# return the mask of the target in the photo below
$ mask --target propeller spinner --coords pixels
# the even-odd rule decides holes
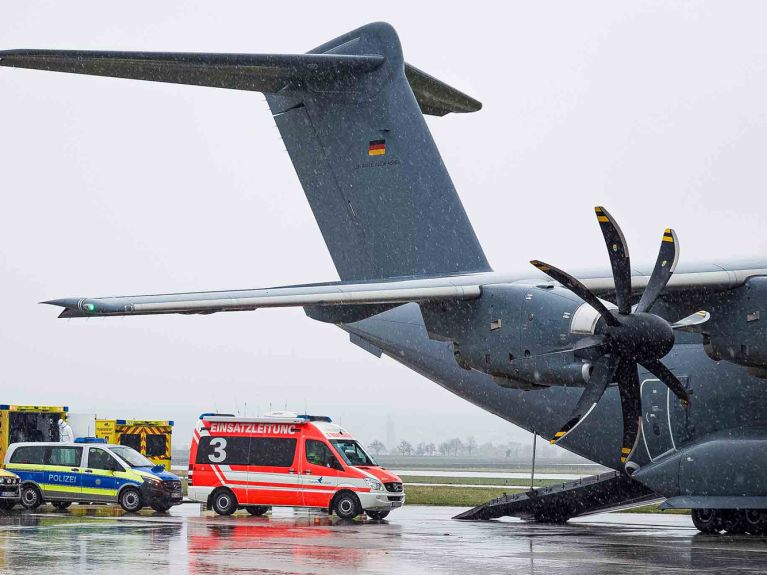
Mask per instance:
[[[531,261],[532,265],[566,287],[596,310],[604,321],[599,322],[595,334],[585,345],[576,345],[579,351],[587,349],[598,355],[590,378],[569,420],[555,435],[550,443],[557,443],[575,429],[595,407],[611,382],[616,381],[620,393],[623,421],[623,435],[620,462],[627,463],[638,441],[641,412],[641,401],[638,363],[652,373],[661,381],[688,407],[690,399],[688,393],[680,381],[660,360],[674,345],[674,329],[690,327],[684,322],[672,325],[659,316],[648,312],[656,301],[672,276],[678,260],[679,248],[674,230],[666,229],[663,235],[658,257],[648,284],[635,308],[631,308],[631,277],[629,253],[623,234],[609,213],[603,207],[596,207],[595,212],[606,243],[615,283],[617,312],[610,312],[599,298],[574,277],[555,267],[537,260]]]

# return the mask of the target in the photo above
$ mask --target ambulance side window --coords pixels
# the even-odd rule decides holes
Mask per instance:
[[[248,465],[249,459],[249,437],[215,437],[205,436],[200,438],[196,459],[196,464]]]
[[[310,464],[337,469],[343,469],[338,462],[335,456],[324,442],[316,440],[306,439],[305,446],[306,459]]]
[[[250,453],[250,465],[259,466],[284,467],[292,467],[295,456],[296,444],[297,442],[295,438],[285,438],[255,437],[251,438]]]

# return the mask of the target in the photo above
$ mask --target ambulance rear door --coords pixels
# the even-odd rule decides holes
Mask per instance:
[[[311,507],[328,507],[331,499],[336,490],[339,480],[345,473],[343,468],[337,458],[333,453],[326,441],[318,438],[303,438],[303,443],[301,467],[301,486],[303,497],[303,505]]]

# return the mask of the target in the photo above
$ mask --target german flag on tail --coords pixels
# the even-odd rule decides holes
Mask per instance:
[[[381,139],[382,140],[374,140],[369,142],[368,155],[371,156],[385,155],[386,151],[386,145],[385,140]]]

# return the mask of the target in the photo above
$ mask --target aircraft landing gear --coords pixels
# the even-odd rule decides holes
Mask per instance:
[[[692,509],[692,519],[696,528],[703,533],[717,533],[761,535],[767,533],[767,509],[749,509],[745,510],[723,509]]]

